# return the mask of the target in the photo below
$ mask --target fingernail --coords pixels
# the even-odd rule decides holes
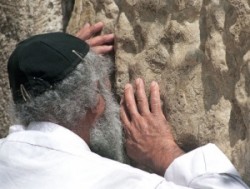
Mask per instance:
[[[157,82],[156,81],[152,81],[151,83],[151,87],[155,87],[157,84]]]
[[[100,21],[101,22],[96,23],[99,25],[104,26],[104,23]]]
[[[109,51],[113,50],[114,46],[113,48],[113,45],[109,45],[108,48]]]
[[[125,86],[125,90],[128,90],[126,89],[130,88],[130,84],[126,84]]]
[[[85,23],[84,27],[90,26],[89,22],[88,22],[86,23]]]
[[[135,82],[137,84],[135,85],[140,85],[141,81],[140,77],[139,79],[138,77]]]
[[[111,37],[114,41],[115,37],[115,34],[111,33],[113,34],[110,34],[110,39]]]

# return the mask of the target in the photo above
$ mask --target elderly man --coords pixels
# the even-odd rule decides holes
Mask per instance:
[[[135,89],[130,84],[126,84],[120,114],[124,127],[127,153],[133,160],[150,168],[159,175],[148,173],[119,162],[128,162],[123,149],[123,134],[119,114],[119,107],[113,97],[109,86],[108,75],[111,69],[111,61],[95,53],[105,54],[113,49],[112,45],[103,45],[113,40],[113,34],[90,38],[92,35],[102,29],[103,23],[98,23],[93,26],[87,25],[77,34],[78,38],[64,33],[53,33],[34,36],[18,44],[11,56],[8,63],[9,80],[13,99],[13,118],[16,124],[10,127],[10,134],[5,138],[0,140],[0,189],[7,189],[63,189],[110,189],[155,188],[159,189],[166,188],[248,188],[240,178],[234,167],[218,148],[211,144],[197,149],[189,153],[185,154],[174,141],[170,128],[161,110],[159,88],[157,82],[152,82],[150,89],[150,102],[146,96],[143,82],[140,78],[136,80]]]

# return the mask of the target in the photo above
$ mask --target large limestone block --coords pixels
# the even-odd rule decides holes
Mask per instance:
[[[10,117],[8,116],[9,102],[9,86],[7,76],[7,61],[16,44],[20,41],[32,35],[46,32],[55,31],[61,31],[63,28],[63,23],[62,4],[61,0],[17,0],[0,0],[0,98],[1,96],[0,105],[0,138],[6,135],[8,128],[10,124]]]
[[[160,82],[162,100],[164,105],[164,110],[172,126],[177,142],[187,151],[211,141],[218,145],[234,163],[246,181],[250,184],[250,87],[250,11],[249,7],[250,1],[242,0],[159,0],[76,0],[74,10],[68,29],[69,33],[74,33],[86,22],[94,23],[101,20],[108,24],[108,31],[114,31],[116,35],[116,79],[115,83],[118,95],[122,94],[125,83],[132,82],[138,77],[144,77],[147,88],[152,80]]]
[[[67,27],[67,32],[73,35],[77,33],[77,32],[82,26],[88,22],[91,24],[93,24],[98,21],[101,21],[105,23],[105,27],[104,32],[113,32],[115,27],[116,27],[116,21],[118,17],[119,11],[118,7],[114,0],[99,0],[101,1],[93,0],[76,0],[75,2],[73,11],[71,15],[71,18]]]

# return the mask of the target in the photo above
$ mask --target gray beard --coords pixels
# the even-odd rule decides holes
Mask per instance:
[[[119,106],[112,96],[111,92],[110,92],[106,90],[101,94],[103,94],[105,101],[106,106],[105,109],[104,113],[100,119],[94,124],[90,132],[90,149],[94,152],[104,157],[115,160],[120,161],[118,162],[128,163],[128,158],[126,154],[125,156],[124,145],[124,140],[122,126],[120,119],[119,112]]]

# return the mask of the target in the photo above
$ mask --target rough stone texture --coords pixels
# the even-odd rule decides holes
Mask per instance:
[[[8,126],[10,125],[10,119],[8,115],[9,87],[7,76],[7,60],[10,54],[13,50],[18,42],[32,35],[46,32],[55,31],[59,31],[63,29],[62,9],[61,0],[35,0],[31,1],[27,0],[0,0],[0,94],[1,98],[0,103],[0,119],[1,123],[0,128],[0,138],[6,135]]]
[[[114,32],[114,30],[116,26],[116,22],[118,17],[119,11],[118,7],[114,0],[98,0],[100,1],[94,0],[76,0],[74,8],[67,28],[67,32],[74,35],[84,24],[88,22],[91,24],[93,24],[98,21],[101,21],[105,23],[105,28],[103,32],[107,33],[110,32]]]
[[[108,31],[114,31],[116,35],[116,82],[117,94],[122,95],[124,84],[131,81],[138,77],[144,77],[147,88],[153,79],[160,83],[162,98],[165,112],[172,126],[178,143],[187,151],[208,142],[212,142],[218,145],[232,161],[248,183],[250,183],[250,77],[250,15],[249,0],[140,0],[76,0],[74,9],[67,32],[74,33],[86,22],[104,21],[108,26]]]

